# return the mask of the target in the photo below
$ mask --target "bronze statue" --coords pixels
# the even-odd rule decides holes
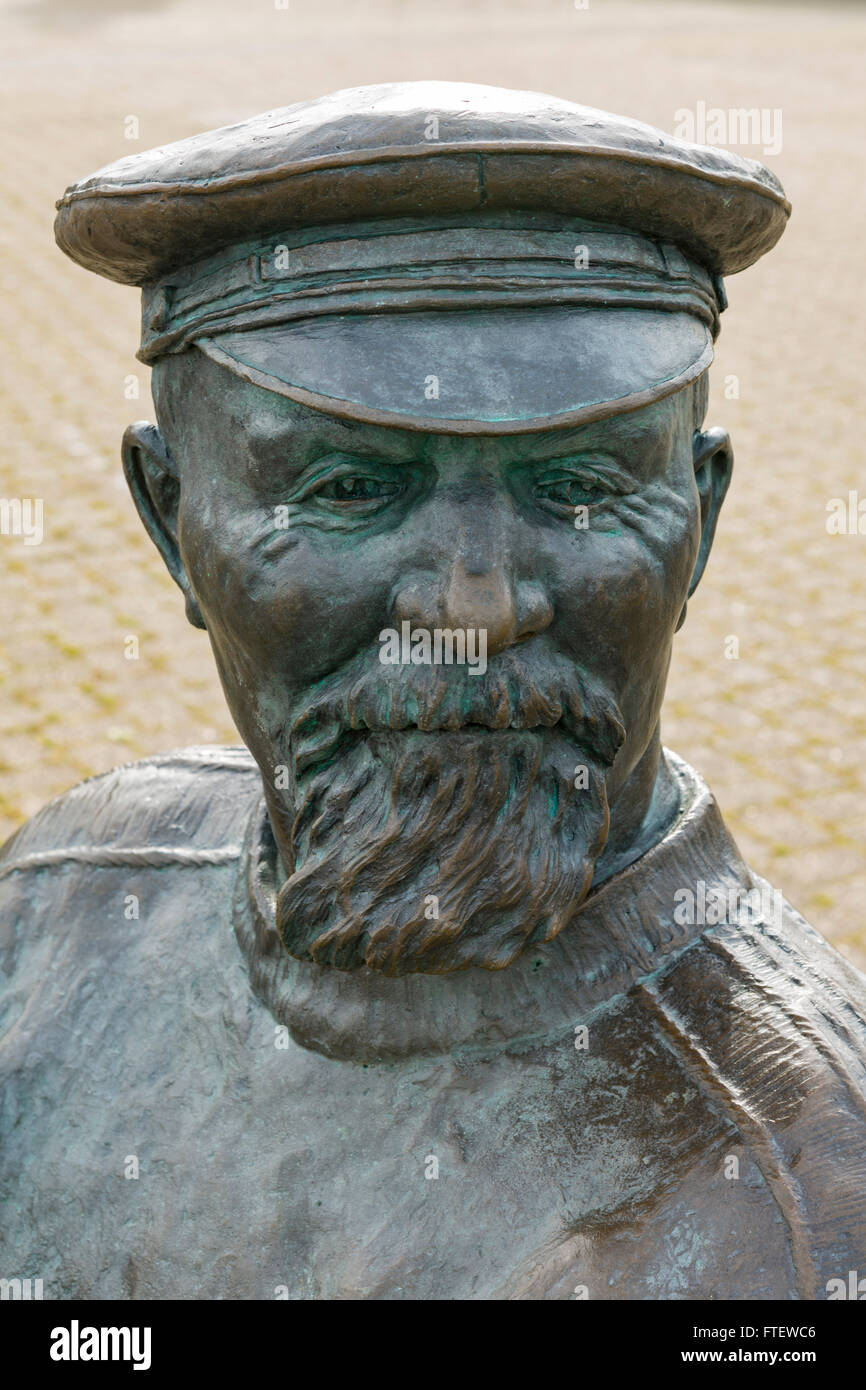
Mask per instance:
[[[143,289],[142,361],[152,364],[157,422],[128,428],[123,463],[141,517],[211,646],[245,748],[198,748],[146,759],[74,787],[19,830],[0,857],[0,908],[6,951],[2,1180],[6,1201],[3,1271],[43,1278],[47,1297],[366,1299],[822,1299],[866,1263],[866,991],[863,980],[742,860],[700,775],[661,746],[659,716],[674,635],[706,563],[733,462],[727,435],[704,427],[708,369],[725,300],[722,277],[752,264],[780,238],[790,210],[776,178],[754,162],[553,98],[481,87],[418,83],[346,91],[122,160],[70,189],[58,205],[57,241],[80,265]]]

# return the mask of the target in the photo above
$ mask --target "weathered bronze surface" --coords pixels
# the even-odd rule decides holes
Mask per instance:
[[[80,264],[143,289],[142,360],[151,363],[158,425],[132,424],[122,444],[125,473],[142,519],[213,649],[228,703],[247,748],[197,748],[140,761],[73,788],[22,828],[0,855],[0,906],[7,979],[2,1001],[4,1268],[44,1278],[47,1296],[103,1298],[675,1299],[828,1298],[866,1261],[866,984],[741,857],[704,782],[660,742],[660,714],[673,640],[707,560],[733,463],[727,435],[705,426],[708,369],[725,301],[721,277],[750,265],[779,238],[790,210],[773,175],[752,162],[549,97],[447,84],[409,84],[344,92],[123,161],[70,189],[58,206],[57,241]]]

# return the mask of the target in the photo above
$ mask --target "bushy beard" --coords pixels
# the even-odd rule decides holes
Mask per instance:
[[[471,675],[466,667],[386,667],[358,659],[317,686],[276,741],[288,750],[293,775],[292,869],[277,898],[277,927],[286,949],[294,956],[347,971],[365,966],[387,975],[447,973],[473,966],[500,970],[536,943],[552,939],[574,918],[589,888],[595,862],[607,839],[609,819],[605,777],[625,734],[614,700],[596,682],[553,654],[535,652],[531,664],[514,649],[496,657],[484,675]]]

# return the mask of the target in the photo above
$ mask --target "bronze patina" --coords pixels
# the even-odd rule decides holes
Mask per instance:
[[[190,622],[207,630],[230,709],[247,748],[195,748],[133,763],[71,789],[21,828],[0,857],[0,911],[8,972],[3,1001],[5,1265],[40,1273],[52,1297],[372,1299],[823,1299],[866,1262],[866,988],[863,981],[741,857],[701,776],[661,745],[660,715],[672,644],[707,560],[733,463],[727,434],[706,426],[707,374],[725,303],[723,277],[753,264],[781,236],[790,210],[775,176],[754,162],[551,97],[454,84],[419,83],[348,90],[120,161],[68,190],[58,206],[57,241],[80,265],[143,290],[141,360],[152,365],[157,424],[132,424],[123,441],[123,466],[140,515],[184,596]]]

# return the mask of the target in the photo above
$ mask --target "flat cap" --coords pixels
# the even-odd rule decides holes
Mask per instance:
[[[251,381],[332,413],[415,428],[509,432],[563,425],[636,406],[679,389],[707,368],[724,300],[720,277],[751,265],[779,239],[790,211],[778,180],[758,163],[719,149],[689,145],[643,124],[543,95],[472,85],[424,82],[353,88],[120,160],[68,189],[58,204],[56,241],[71,258],[99,274],[144,288],[141,358],[150,362],[195,345]],[[539,356],[550,370],[526,373]]]

